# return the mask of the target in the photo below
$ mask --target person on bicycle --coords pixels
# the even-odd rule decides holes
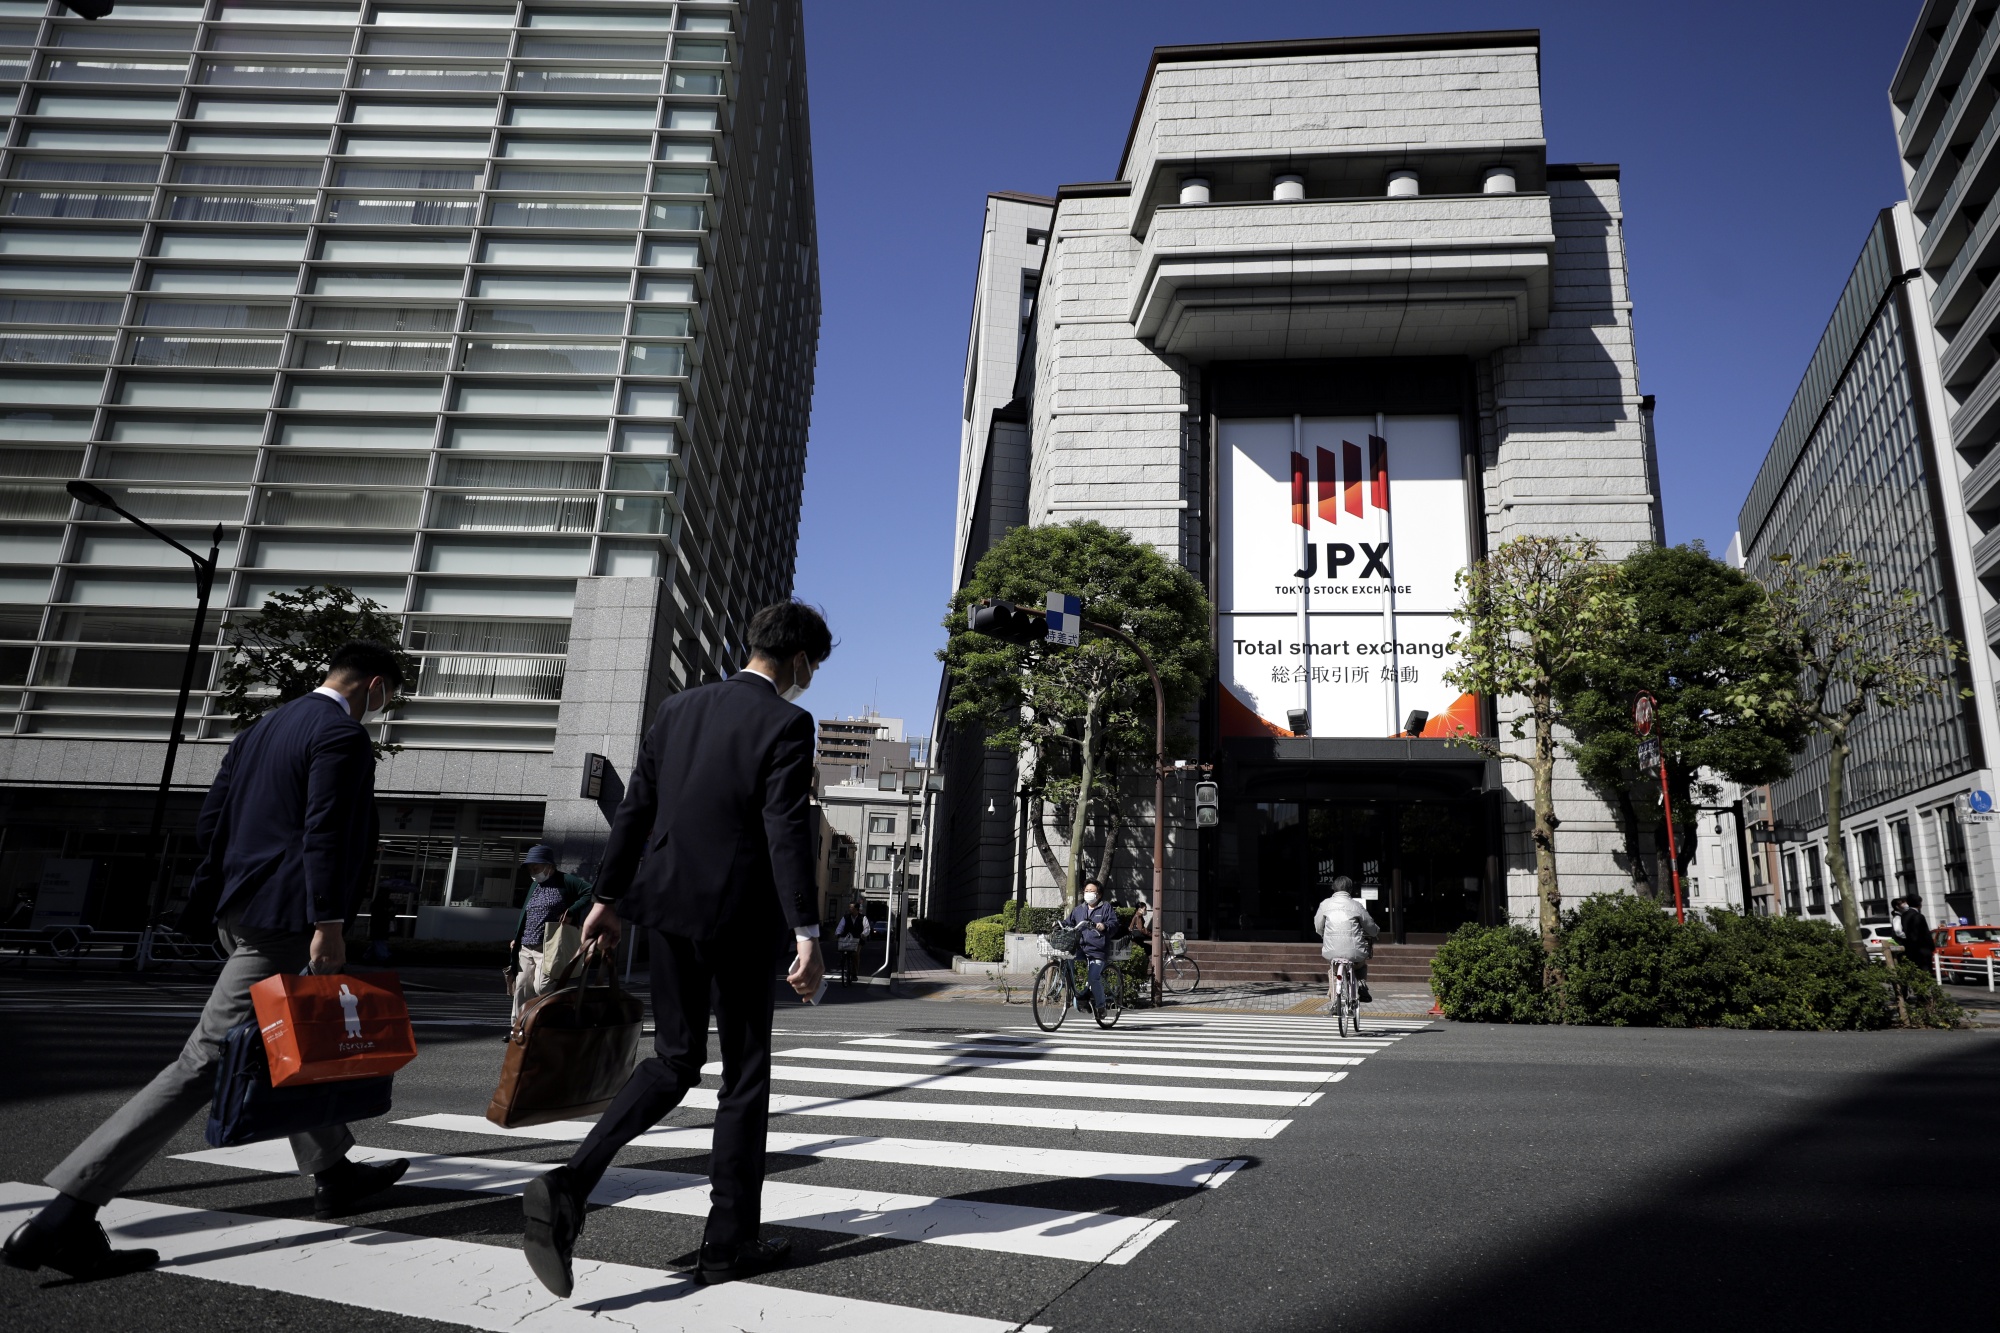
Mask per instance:
[[[872,925],[861,911],[858,902],[852,902],[835,926],[836,945],[841,959],[843,982],[850,985],[855,984],[858,978],[859,949],[862,941],[872,934]]]
[[[1312,923],[1322,942],[1322,954],[1329,964],[1329,1005],[1337,999],[1337,968],[1331,966],[1342,959],[1353,964],[1359,1000],[1373,1002],[1365,981],[1367,960],[1372,951],[1372,942],[1381,930],[1367,908],[1353,897],[1354,880],[1342,874],[1333,880],[1330,894],[1316,909]]]
[[[1108,962],[1112,943],[1125,932],[1115,909],[1103,897],[1101,884],[1093,879],[1085,881],[1081,900],[1066,917],[1064,923],[1079,930],[1078,952],[1086,959],[1088,980],[1095,1014],[1102,1015],[1105,1007],[1104,970]]]

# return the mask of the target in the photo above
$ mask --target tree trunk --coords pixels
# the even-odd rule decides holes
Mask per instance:
[[[1827,831],[1827,863],[1834,887],[1840,898],[1840,912],[1843,928],[1850,946],[1860,943],[1858,906],[1850,875],[1841,827],[1845,763],[1849,750],[1847,725],[1844,723],[1832,731],[1826,792],[1828,822]]]
[[[1095,776],[1096,746],[1096,715],[1100,695],[1092,694],[1086,697],[1080,783],[1074,806],[1068,852],[1068,860],[1064,891],[1064,906],[1066,911],[1074,907],[1077,897],[1084,840]]]
[[[1654,887],[1646,870],[1647,856],[1641,852],[1638,815],[1628,786],[1620,786],[1615,793],[1623,828],[1629,863],[1629,872],[1635,894],[1650,899],[1655,896]]]
[[[1534,820],[1533,843],[1535,847],[1540,934],[1545,952],[1553,955],[1557,946],[1558,915],[1561,903],[1555,852],[1555,832],[1558,822],[1553,805],[1553,772],[1555,764],[1555,746],[1552,689],[1543,681],[1532,691],[1531,702],[1535,725],[1533,769],[1534,775]]]
[[[1060,882],[1063,876],[1063,867],[1050,845],[1047,832],[1048,814],[1047,805],[1042,793],[1037,791],[1034,798],[1031,828],[1036,849],[1052,882]]]
[[[1114,798],[1111,802],[1104,829],[1101,852],[1096,869],[1097,877],[1105,883],[1108,895],[1115,900],[1118,896],[1113,885],[1114,871],[1113,865],[1117,838],[1122,826],[1120,794],[1115,775],[1113,779]]]

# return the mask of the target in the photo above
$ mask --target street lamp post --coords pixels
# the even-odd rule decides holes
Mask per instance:
[[[187,556],[195,569],[197,605],[152,814],[149,840],[158,850],[159,866],[147,907],[146,932],[150,932],[155,914],[162,908],[169,874],[164,827],[166,806],[175,768],[196,667],[203,644],[206,615],[218,562],[222,527],[219,523],[213,528],[210,551],[205,558],[118,505],[105,491],[88,481],[76,479],[67,483],[68,494],[83,504],[109,510]],[[145,958],[143,948],[138,962],[143,969]]]

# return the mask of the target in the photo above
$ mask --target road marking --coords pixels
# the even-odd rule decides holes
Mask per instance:
[[[762,1188],[762,1220],[767,1223],[912,1243],[924,1243],[1091,1263],[1126,1264],[1174,1223],[1171,1219],[1059,1210],[983,1201],[795,1184],[767,1179]],[[358,1146],[350,1150],[351,1160],[378,1161],[407,1156],[411,1164],[401,1183],[427,1188],[518,1195],[530,1181],[556,1164],[398,1152]],[[613,1166],[591,1196],[591,1203],[701,1218],[709,1214],[709,1184],[705,1176]],[[290,1175],[298,1169],[288,1142],[274,1141],[179,1155],[178,1160]]]
[[[751,1282],[702,1287],[683,1273],[584,1259],[574,1260],[575,1292],[567,1302],[551,1296],[533,1276],[520,1249],[351,1226],[195,1209],[119,1198],[99,1214],[116,1245],[144,1245],[161,1251],[159,1272],[306,1297],[351,1307],[505,1333],[601,1333],[612,1327],[643,1333],[798,1333],[1009,1333],[1023,1327],[1011,1321],[951,1314]],[[8,1230],[55,1194],[44,1187],[0,1182],[0,1226]]]
[[[1290,1125],[1291,1120],[1053,1107],[949,1103],[773,1093],[770,1100],[771,1113],[852,1119],[1016,1126],[1070,1132],[1107,1132],[1229,1139],[1273,1139]],[[719,1093],[713,1088],[692,1088],[680,1104],[682,1108],[715,1111]]]
[[[857,1046],[928,1049],[945,1052],[978,1053],[1019,1052],[1026,1055],[1061,1056],[1119,1056],[1136,1059],[1238,1060],[1247,1063],[1285,1065],[1335,1064],[1359,1065],[1366,1056],[1269,1054],[1231,1050],[1207,1051],[1190,1049],[1177,1043],[1158,1043],[1154,1046],[1127,1045],[1065,1045],[1054,1041],[1036,1042],[998,1036],[961,1042],[884,1038],[869,1038],[843,1043],[842,1050]],[[785,1050],[780,1055],[799,1054],[797,1050]]]
[[[835,1048],[795,1047],[774,1053],[774,1058],[799,1058],[817,1060],[850,1060],[870,1063],[942,1068],[1025,1070],[1034,1074],[1041,1072],[1120,1075],[1128,1077],[1161,1078],[1176,1077],[1237,1082],[1242,1081],[1321,1084],[1335,1071],[1327,1068],[1302,1070],[1131,1064],[1117,1061],[1070,1060],[1028,1051],[1017,1055],[862,1050],[846,1045]],[[1356,1063],[1360,1061],[1338,1060],[1329,1063]]]
[[[1069,1179],[1117,1181],[1185,1188],[1216,1187],[1242,1164],[1237,1159],[1206,1159],[891,1137],[814,1135],[773,1131],[767,1134],[767,1150],[774,1153]],[[593,1127],[589,1122],[572,1120],[514,1129],[503,1129],[476,1115],[434,1114],[396,1121],[400,1125],[545,1142],[581,1142]],[[712,1150],[712,1126],[658,1128],[632,1139],[631,1147],[704,1153]]]
[[[1150,1086],[1096,1082],[1004,1078],[882,1070],[846,1070],[773,1065],[771,1075],[775,1081],[892,1088],[908,1088],[938,1092],[1144,1101],[1156,1103],[1196,1103],[1299,1107],[1314,1105],[1323,1094],[1318,1092],[1297,1093],[1277,1090],[1204,1088],[1175,1085]],[[721,1065],[717,1062],[704,1066],[702,1073],[720,1075]],[[1333,1074],[1324,1081],[1333,1082],[1347,1078],[1347,1070]]]

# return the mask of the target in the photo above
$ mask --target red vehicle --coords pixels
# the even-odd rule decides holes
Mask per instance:
[[[1987,975],[1988,959],[2000,954],[2000,926],[1987,925],[1941,926],[1932,932],[1939,968],[1946,973],[1970,974],[1982,979]]]

